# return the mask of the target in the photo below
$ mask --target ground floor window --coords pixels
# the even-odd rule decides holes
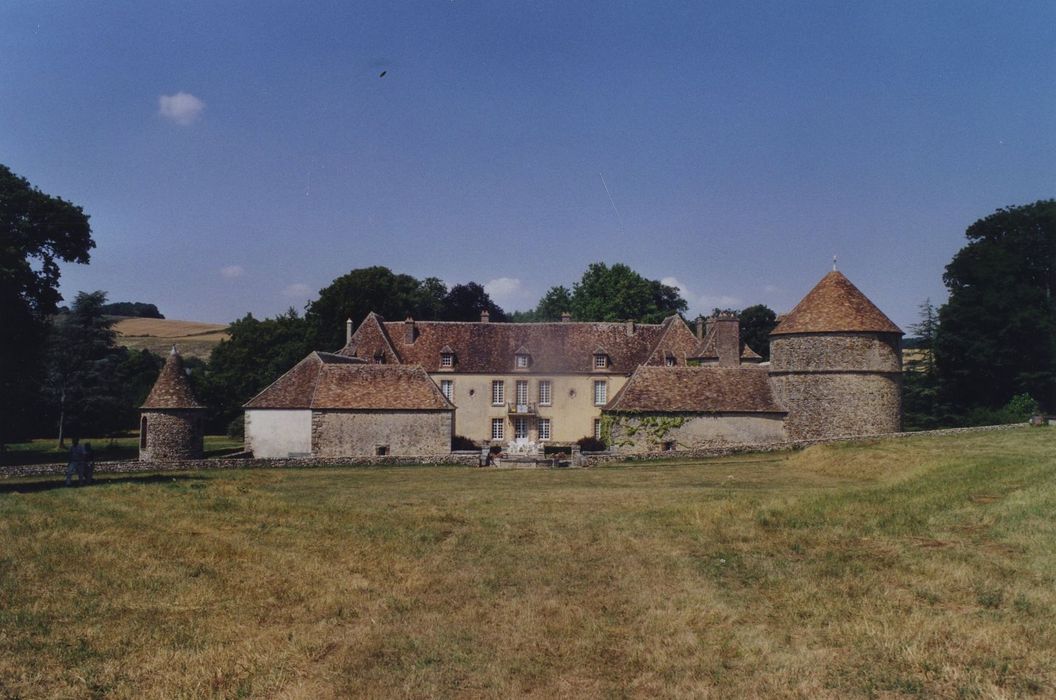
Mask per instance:
[[[528,439],[528,418],[514,418],[514,435],[515,439]]]
[[[491,420],[491,440],[502,440],[504,436],[504,420],[501,418],[496,418]]]
[[[601,439],[601,419],[594,419],[593,424],[593,435],[595,439]]]
[[[547,418],[540,418],[538,421],[538,438],[540,441],[551,439],[551,419]]]
[[[141,419],[140,436],[140,448],[144,450],[147,446],[147,432],[148,424],[147,417],[143,416]]]

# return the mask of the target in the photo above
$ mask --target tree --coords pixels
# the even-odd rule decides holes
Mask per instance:
[[[63,448],[66,432],[107,434],[118,430],[127,416],[124,404],[124,384],[118,380],[120,366],[126,358],[126,352],[114,346],[115,333],[112,329],[113,322],[104,315],[102,309],[106,301],[106,295],[103,291],[79,292],[69,313],[61,315],[54,324],[48,342],[45,394],[56,421],[58,446]]]
[[[60,198],[45,194],[5,166],[0,165],[0,329],[0,412],[0,450],[16,436],[25,436],[38,431],[36,409],[43,367],[42,358],[46,340],[49,316],[55,313],[60,296],[58,286],[60,275],[59,262],[88,263],[90,250],[94,247],[87,215],[80,208]]]
[[[436,277],[420,281],[409,275],[394,273],[386,267],[375,266],[354,270],[336,279],[319,293],[319,297],[308,305],[305,317],[311,332],[312,346],[317,349],[336,350],[344,345],[346,319],[352,319],[354,324],[359,324],[372,310],[389,320],[402,320],[409,315],[421,320],[437,320],[443,309],[447,288]]]
[[[938,384],[935,370],[934,353],[935,340],[938,330],[938,316],[935,308],[927,298],[919,307],[919,322],[909,327],[915,335],[911,339],[913,347],[909,348],[907,342],[903,342],[905,369],[903,376],[903,421],[907,430],[937,428],[946,423],[957,422],[955,418],[946,416],[938,401]]]
[[[229,325],[229,339],[221,341],[212,351],[204,372],[192,372],[191,379],[198,398],[210,408],[210,429],[225,430],[228,424],[241,414],[241,406],[305,357],[313,348],[310,344],[308,323],[291,308],[286,313],[270,319],[259,320],[249,314]]]
[[[1046,200],[1027,205],[1001,209],[971,225],[966,232],[969,243],[957,253],[947,267],[943,279],[949,292],[949,300],[939,309],[935,348],[935,360],[941,397],[963,412],[974,407],[997,408],[1007,404],[1013,396],[1025,393],[1035,397],[1047,411],[1056,410],[1056,206],[1056,200]]]
[[[159,311],[157,305],[139,302],[117,302],[106,304],[103,308],[103,313],[114,316],[135,317],[161,319],[165,318]]]
[[[479,321],[483,310],[488,310],[490,321],[501,322],[506,320],[506,314],[498,305],[494,303],[481,285],[474,282],[463,284],[457,284],[452,287],[443,298],[442,309],[440,319],[447,321]]]
[[[740,341],[762,356],[764,361],[768,361],[770,356],[769,343],[769,335],[777,325],[776,313],[762,303],[745,308],[738,315],[740,326]]]
[[[643,277],[624,264],[618,263],[610,267],[603,263],[592,263],[587,269],[579,282],[574,284],[570,300],[572,317],[580,321],[614,321],[633,320],[645,323],[658,323],[668,316],[686,311],[688,305],[680,296],[677,289]]]

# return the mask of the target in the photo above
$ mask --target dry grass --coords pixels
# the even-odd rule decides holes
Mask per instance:
[[[182,355],[207,359],[213,347],[221,341],[229,338],[226,325],[183,320],[119,317],[113,328],[118,332],[117,343],[133,349],[147,349],[164,356],[174,343],[178,346]]]
[[[0,696],[225,697],[555,696],[780,697],[1013,697],[1056,693],[1056,432],[1038,429],[816,448],[801,453],[559,471],[498,471],[451,468],[380,468],[223,472],[111,479],[96,488],[66,490],[0,483]]]

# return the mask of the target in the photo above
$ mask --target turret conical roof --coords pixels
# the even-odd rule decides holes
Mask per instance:
[[[902,333],[901,329],[896,325],[840,272],[833,270],[824,276],[814,288],[780,322],[770,335],[804,333],[849,332]]]
[[[182,359],[174,345],[151,391],[141,409],[200,409],[205,408],[195,398],[184,368]]]

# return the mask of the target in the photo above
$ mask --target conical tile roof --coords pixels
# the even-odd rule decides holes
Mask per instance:
[[[819,282],[780,322],[770,335],[835,332],[869,332],[902,334],[901,330],[840,272],[833,270],[824,276]]]
[[[181,357],[174,346],[151,391],[141,409],[200,409],[205,408],[195,398],[184,368]]]

